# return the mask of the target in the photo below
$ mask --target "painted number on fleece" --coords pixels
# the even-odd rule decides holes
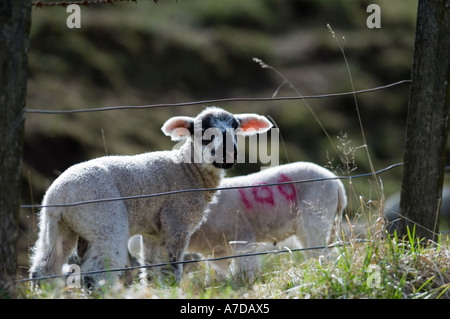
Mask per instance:
[[[274,186],[264,186],[260,187],[242,189],[238,189],[245,207],[249,210],[253,208],[253,203],[256,202],[273,206],[275,205]],[[295,201],[297,197],[296,190],[294,184],[285,184],[276,186],[276,191],[278,191],[282,199],[291,202]],[[281,174],[276,182],[279,183],[284,182],[288,182],[293,181],[284,174]],[[251,185],[264,185],[268,183],[255,183]]]

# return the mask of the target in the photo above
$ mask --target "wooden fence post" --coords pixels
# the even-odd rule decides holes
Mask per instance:
[[[18,230],[18,220],[20,189],[20,178],[22,161],[26,95],[29,39],[31,20],[31,0],[0,0],[0,7],[0,297],[15,297],[15,283],[17,268],[17,255],[16,246]]]
[[[439,215],[445,163],[445,152],[448,130],[449,88],[450,26],[450,5],[449,0],[419,0],[418,7],[413,67],[412,68],[412,82],[410,90],[404,157],[404,166],[400,206],[400,213],[407,218],[399,222],[399,235],[406,235],[408,226],[412,231],[412,225],[416,224],[416,234],[418,238],[436,239],[439,225]]]

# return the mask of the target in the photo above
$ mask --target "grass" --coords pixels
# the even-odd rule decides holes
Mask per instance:
[[[259,298],[292,299],[368,298],[387,299],[450,299],[450,252],[447,239],[442,235],[437,243],[431,242],[426,243],[416,238],[413,230],[404,238],[400,238],[395,234],[369,233],[366,241],[359,241],[355,238],[347,238],[346,244],[326,251],[318,258],[304,259],[301,252],[296,252],[270,255],[264,258],[262,269],[254,282],[243,282],[230,275],[222,278],[204,263],[199,263],[187,270],[182,281],[178,286],[168,286],[151,284],[145,287],[134,281],[128,285],[120,283],[92,292],[76,288],[68,289],[62,279],[45,283],[35,290],[30,289],[29,283],[21,284],[20,289],[23,298],[84,298],[91,299],[128,298],[203,299],[248,299]]]
[[[449,262],[448,250],[445,252],[433,245],[417,249],[407,243],[399,241],[395,237],[382,240],[372,240],[366,243],[344,246],[337,251],[337,256],[328,260],[317,259],[308,261],[301,267],[292,268],[287,271],[292,274],[284,278],[273,278],[270,282],[277,283],[277,279],[286,281],[286,286],[272,285],[273,292],[272,296],[279,298],[385,298],[389,299],[418,298],[448,298],[449,278],[448,266]]]

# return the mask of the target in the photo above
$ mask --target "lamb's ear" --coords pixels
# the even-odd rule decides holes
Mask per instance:
[[[170,136],[173,141],[179,141],[186,137],[190,137],[194,125],[193,118],[184,116],[177,116],[171,118],[165,122],[161,129],[165,135]]]
[[[269,130],[273,125],[266,117],[260,115],[254,114],[240,114],[236,116],[240,123],[240,127],[239,134],[246,135],[253,135],[259,133],[263,133]]]

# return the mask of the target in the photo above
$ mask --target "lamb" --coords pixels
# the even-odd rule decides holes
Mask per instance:
[[[303,247],[316,247],[332,243],[335,233],[333,226],[339,226],[343,210],[347,204],[345,189],[341,181],[330,171],[313,163],[305,162],[297,162],[269,168],[259,172],[244,176],[223,179],[219,187],[254,185],[261,185],[282,182],[328,178],[333,179],[312,182],[227,190],[219,191],[209,206],[209,213],[206,221],[192,236],[189,244],[188,251],[209,254],[213,253],[216,257],[248,251],[255,243],[268,242],[280,242],[294,235]],[[257,258],[237,258],[235,271],[251,278],[258,265]]]
[[[273,167],[249,175],[223,179],[219,187],[230,187],[250,185],[260,185],[301,180],[318,179],[327,179],[327,180],[302,183],[223,190],[218,191],[209,206],[207,219],[191,237],[187,251],[218,257],[242,253],[254,250],[257,243],[282,241],[293,235],[300,243],[302,247],[315,247],[332,243],[335,235],[334,227],[339,227],[343,210],[347,204],[345,189],[341,181],[330,171],[313,163],[303,162],[296,162],[289,164]],[[234,260],[235,264],[234,271],[247,280],[252,280],[258,267],[258,258],[252,257],[245,258],[241,257]],[[140,244],[138,238],[131,238],[129,245],[130,254],[135,255]]]
[[[61,207],[55,205],[102,199],[107,199],[188,189],[217,187],[223,175],[223,170],[231,168],[237,160],[236,134],[250,135],[269,130],[272,125],[265,117],[254,114],[235,115],[216,107],[209,107],[195,117],[176,116],[166,121],[161,130],[174,141],[181,141],[173,150],[152,152],[131,156],[105,156],[72,166],[60,175],[48,189],[43,199],[43,208],[40,213],[39,234],[31,259],[30,276],[34,278],[61,273],[62,268],[72,253],[78,254],[82,272],[124,267],[127,263],[127,244],[129,237],[141,233],[144,243],[139,262],[143,264],[181,261],[189,239],[205,218],[205,210],[215,192],[186,192],[164,196],[96,202],[87,204]],[[83,280],[87,286],[96,287],[108,276],[104,273],[84,275]],[[175,282],[179,282],[182,275],[182,264],[174,264],[172,268]],[[164,278],[164,270],[155,270],[154,275]],[[113,273],[115,278],[120,273]]]

